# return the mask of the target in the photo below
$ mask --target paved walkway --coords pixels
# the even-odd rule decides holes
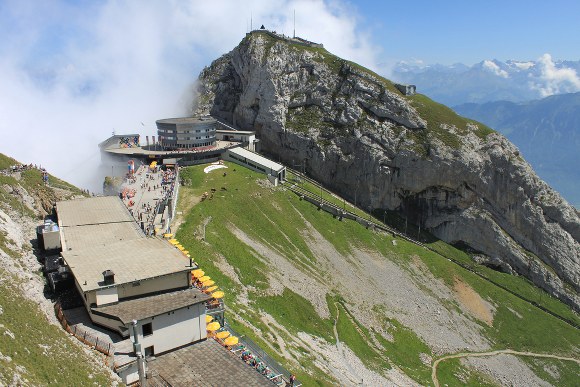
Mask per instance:
[[[575,362],[580,366],[580,360],[575,358],[559,356],[558,355],[537,353],[516,351],[509,349],[503,350],[497,350],[488,352],[466,353],[460,353],[452,355],[448,355],[436,360],[432,366],[432,380],[435,386],[438,387],[440,386],[437,376],[437,368],[440,362],[450,359],[469,357],[482,357],[493,356],[501,354],[508,354],[538,358],[548,358]]]
[[[120,366],[131,362],[135,360],[136,356],[134,355],[132,342],[129,338],[124,339],[119,335],[109,330],[93,324],[84,306],[71,309],[62,310],[71,329],[78,329],[94,338],[98,338],[99,342],[106,346],[110,343],[113,348],[113,360],[115,365]]]
[[[175,174],[172,170],[164,171],[158,167],[153,170],[147,165],[141,165],[135,172],[133,178],[128,180],[122,187],[123,202],[128,208],[137,222],[143,229],[147,235],[153,235],[156,229],[159,233],[163,233],[168,225],[169,211],[167,206],[160,206],[158,213],[158,204],[171,195],[175,185]]]

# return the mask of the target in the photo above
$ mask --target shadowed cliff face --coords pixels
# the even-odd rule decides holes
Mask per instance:
[[[320,48],[299,46],[261,33],[253,33],[245,38],[238,47],[215,61],[201,73],[194,113],[208,112],[225,120],[242,129],[256,130],[263,150],[290,165],[303,167],[310,175],[365,209],[385,209],[398,211],[447,242],[463,243],[487,256],[490,262],[501,262],[506,271],[515,271],[580,310],[580,214],[538,177],[508,140],[480,124],[458,117],[447,108],[421,95],[403,97],[389,81],[359,66],[336,57]]]

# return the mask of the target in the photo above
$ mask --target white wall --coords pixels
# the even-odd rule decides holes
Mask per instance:
[[[137,382],[139,380],[138,367],[137,362],[134,362],[122,367],[116,371],[119,376],[125,384],[129,385],[129,384]]]
[[[154,351],[156,355],[190,343],[206,338],[205,309],[203,302],[199,304],[184,308],[157,316],[138,321],[137,330],[143,353],[144,355],[146,347],[154,346]],[[142,325],[152,322],[153,332],[151,335],[143,337]]]
[[[96,293],[96,302],[97,306],[113,303],[118,301],[119,299],[117,289],[116,287],[112,287],[110,288],[106,288],[97,290]]]
[[[121,334],[120,327],[122,324],[119,320],[98,315],[95,314],[90,311],[89,312],[90,317],[93,322],[94,323],[104,327],[106,327]],[[125,331],[125,334],[128,334],[128,331]]]
[[[131,297],[177,288],[183,288],[188,287],[191,276],[189,271],[187,272],[182,272],[144,280],[140,281],[138,286],[135,286],[131,283],[121,284],[117,286],[120,301],[127,297]]]

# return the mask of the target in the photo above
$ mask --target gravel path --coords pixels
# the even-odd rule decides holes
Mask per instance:
[[[580,365],[580,360],[575,358],[559,356],[558,355],[516,351],[509,349],[505,349],[503,350],[497,350],[488,352],[466,353],[459,353],[442,357],[435,361],[432,366],[432,381],[436,387],[440,386],[437,376],[437,366],[443,361],[451,359],[473,357],[486,357],[507,354],[532,357],[537,358],[548,358],[574,362]],[[538,383],[542,381],[536,377],[535,380],[521,381],[522,385],[538,385]],[[543,382],[547,385],[550,384]]]
[[[491,346],[485,335],[483,325],[492,325],[495,307],[484,299],[467,284],[459,280],[449,286],[440,279],[435,277],[419,257],[412,257],[411,261],[401,261],[397,255],[385,256],[375,251],[356,248],[346,255],[340,252],[303,217],[304,225],[298,223],[305,241],[317,260],[314,267],[303,267],[265,242],[251,237],[233,225],[228,225],[228,229],[242,242],[256,251],[256,259],[263,261],[272,269],[269,274],[270,292],[278,295],[286,287],[310,301],[321,318],[329,318],[331,314],[326,301],[326,294],[340,294],[346,301],[345,305],[360,324],[369,326],[388,340],[394,339],[384,327],[385,318],[394,319],[417,334],[431,349],[435,356],[451,353],[487,353]],[[314,362],[318,368],[333,375],[344,385],[356,385],[364,379],[364,385],[417,385],[396,367],[380,375],[368,369],[347,346],[340,342],[330,343],[303,333],[292,343],[287,343],[285,357],[292,353],[295,361],[299,361],[291,348],[299,346],[307,348],[318,359]],[[464,366],[487,371],[497,382],[525,380],[534,385],[545,383],[535,375],[526,363],[515,357],[506,362],[487,361],[484,365],[468,363]],[[424,354],[426,364],[432,364],[428,354]],[[268,325],[275,331],[271,320]]]

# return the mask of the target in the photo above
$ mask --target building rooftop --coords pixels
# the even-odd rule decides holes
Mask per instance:
[[[61,240],[64,252],[82,249],[88,246],[104,246],[113,242],[125,241],[145,238],[144,234],[140,229],[121,200],[117,196],[95,197],[57,202],[58,223],[61,231]]]
[[[154,150],[155,146],[150,146],[149,149],[143,147],[121,148],[107,148],[103,150],[108,153],[131,156],[145,156],[176,157],[189,155],[200,152],[194,148],[190,149],[174,150]],[[219,151],[235,146],[237,146],[241,143],[234,141],[223,141],[218,140],[215,145],[208,149],[203,150],[206,152]]]
[[[61,201],[56,203],[58,218],[59,228],[72,226],[89,225],[123,222],[134,222],[134,220],[121,200],[115,196],[105,196],[103,197],[91,197],[65,201]]]
[[[157,124],[185,124],[206,123],[210,123],[218,121],[210,116],[204,116],[200,117],[189,117],[173,118],[161,119],[156,121]]]
[[[255,131],[247,131],[231,129],[217,129],[216,132],[219,133],[228,133],[244,135],[255,135]]]
[[[126,222],[86,225],[65,227],[61,228],[61,240],[64,250],[69,251],[82,249],[89,245],[106,247],[105,246],[112,243],[147,238],[136,222]]]
[[[240,147],[229,149],[230,153],[253,161],[270,169],[273,171],[278,172],[286,168],[282,165],[272,161],[258,154],[252,152]]]
[[[112,305],[92,308],[92,312],[96,314],[105,315],[108,317],[114,317],[126,325],[133,320],[139,320],[160,315],[169,312],[207,301],[212,297],[194,288],[190,288],[182,291],[175,291],[167,293],[125,301]]]
[[[193,386],[205,387],[222,386],[238,386],[242,385],[249,387],[271,386],[275,385],[259,373],[253,368],[244,363],[238,356],[234,356],[225,348],[212,339],[204,341],[178,349],[148,361],[147,365],[149,370],[153,371],[153,375],[159,375],[172,386],[178,387]]]
[[[83,248],[64,251],[61,253],[64,260],[70,268],[82,291],[86,292],[100,288],[116,286],[126,283],[130,283],[180,272],[188,272],[192,269],[189,258],[166,241],[153,238],[140,238],[140,239],[97,245],[91,243]],[[104,285],[102,271],[111,270],[115,273],[115,283],[111,285]]]

